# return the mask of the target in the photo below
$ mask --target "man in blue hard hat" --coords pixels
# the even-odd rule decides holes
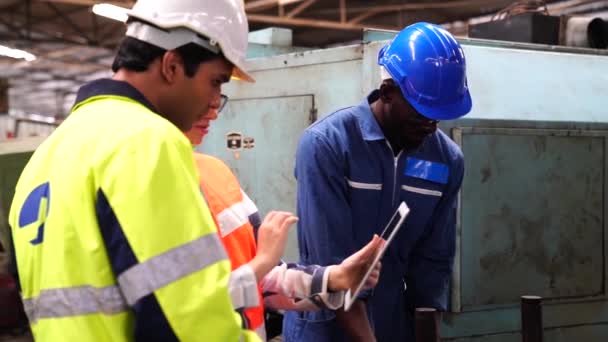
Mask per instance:
[[[465,56],[460,45],[450,33],[438,26],[427,23],[417,23],[403,29],[390,43],[381,49],[378,59],[382,80],[380,87],[372,92],[358,105],[338,110],[308,128],[301,137],[296,158],[298,233],[301,262],[305,264],[335,264],[363,246],[373,234],[380,233],[402,200],[410,207],[410,214],[383,258],[383,268],[377,288],[361,295],[349,311],[289,312],[284,316],[284,341],[414,341],[413,316],[415,307],[430,307],[445,311],[447,305],[448,283],[451,274],[455,248],[455,226],[457,199],[463,176],[463,156],[459,147],[436,127],[439,121],[460,118],[473,107],[467,85]]]

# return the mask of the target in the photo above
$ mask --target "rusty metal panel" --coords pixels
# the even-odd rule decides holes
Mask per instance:
[[[0,251],[7,246],[9,229],[8,224],[8,215],[14,192],[17,181],[23,169],[34,151],[42,141],[41,137],[32,139],[14,140],[0,143],[0,246]]]
[[[522,294],[534,294],[549,299],[579,298],[602,295],[604,290],[604,174],[605,138],[600,135],[587,135],[576,132],[562,132],[558,135],[549,130],[479,129],[463,135],[462,142],[467,164],[462,191],[462,202],[466,204],[461,211],[461,304],[464,312],[485,306],[514,304]],[[567,136],[571,133],[578,136]]]
[[[295,185],[294,170],[295,152],[300,134],[314,118],[314,95],[300,95],[296,96],[230,100],[217,121],[213,122],[209,133],[201,147],[202,151],[222,159],[238,177],[242,187],[257,205],[263,217],[269,210],[282,210],[295,212]],[[295,227],[290,233],[285,258],[289,261],[298,261],[297,237]]]
[[[442,336],[450,341],[519,341],[521,329],[518,296],[530,294],[547,298],[542,310],[546,341],[568,341],[568,337],[579,335],[582,341],[600,341],[597,336],[606,336],[605,328],[588,330],[587,325],[605,325],[608,321],[608,304],[606,300],[606,258],[604,248],[606,241],[604,214],[607,210],[606,191],[606,139],[608,132],[604,124],[593,127],[539,123],[507,128],[499,122],[468,120],[465,128],[457,125],[450,130],[456,142],[462,146],[466,164],[459,212],[457,250],[452,288],[451,313],[445,314],[441,329]]]
[[[24,153],[19,153],[0,155],[0,165],[3,165],[0,169],[0,187],[3,191],[0,191],[0,249],[8,250],[9,235],[8,216],[14,193],[15,186],[23,168],[31,156],[33,152],[22,152]]]

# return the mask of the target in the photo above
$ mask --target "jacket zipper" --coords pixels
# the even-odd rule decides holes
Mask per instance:
[[[394,169],[393,188],[393,193],[392,200],[394,205],[395,203],[395,199],[396,189],[398,188],[397,183],[397,170],[398,162],[399,158],[403,151],[402,149],[395,157],[394,152],[390,144],[387,140],[385,140],[387,145],[389,148],[391,152],[391,156],[394,156]]]

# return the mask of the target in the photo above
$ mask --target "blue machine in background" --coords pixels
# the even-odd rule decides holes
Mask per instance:
[[[461,39],[468,63],[468,78],[474,102],[473,111],[464,119],[440,124],[462,148],[465,155],[465,174],[459,207],[457,253],[451,290],[451,312],[443,315],[441,334],[448,341],[520,341],[519,296],[531,294],[545,297],[544,312],[545,341],[608,341],[607,260],[607,201],[608,73],[608,51],[579,49],[516,43]],[[205,141],[203,151],[224,159],[241,180],[243,187],[264,213],[271,209],[295,210],[294,154],[300,133],[319,117],[341,107],[354,105],[380,82],[377,54],[386,41],[372,41],[391,38],[392,32],[366,31],[364,38],[370,42],[321,50],[310,50],[272,56],[272,49],[256,47],[257,55],[267,57],[251,59],[249,63],[257,84],[230,83],[224,91],[231,99]],[[286,259],[297,260],[297,244],[294,230],[291,234]],[[289,49],[283,46],[277,52],[284,53]]]

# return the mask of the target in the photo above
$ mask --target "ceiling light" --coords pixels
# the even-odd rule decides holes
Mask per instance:
[[[36,56],[30,53],[25,51],[4,46],[0,45],[0,56],[6,56],[17,59],[23,59],[27,61],[32,61],[36,59]]]
[[[293,3],[303,1],[301,0],[278,0],[279,5],[285,5]]]
[[[110,4],[104,3],[100,3],[102,4],[97,4],[92,7],[92,11],[97,15],[109,18],[115,20],[123,22],[127,21],[128,17],[127,13],[128,9]]]

